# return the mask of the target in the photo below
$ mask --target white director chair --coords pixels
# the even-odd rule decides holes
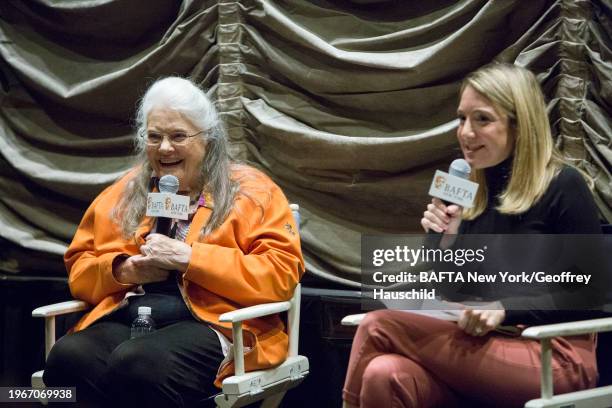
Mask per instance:
[[[542,363],[541,376],[541,398],[527,401],[524,408],[607,408],[612,407],[612,385],[564,394],[553,395],[552,369],[551,364],[552,351],[550,342],[553,337],[581,335],[585,334],[612,331],[612,317],[529,327],[522,332],[522,337],[540,340],[542,349],[541,359]],[[342,325],[349,326],[358,326],[366,314],[347,315],[341,321]]]
[[[301,292],[301,285],[298,284],[291,299],[287,301],[263,304],[252,306],[226,313],[220,316],[220,322],[232,322],[232,348],[236,374],[223,380],[221,393],[215,397],[215,402],[219,408],[239,407],[256,402],[262,401],[261,407],[277,407],[288,390],[300,384],[309,372],[309,362],[307,357],[298,355]],[[244,365],[244,353],[242,331],[242,321],[279,313],[287,311],[287,326],[289,338],[288,358],[281,365],[269,369],[245,372]],[[73,300],[37,308],[32,313],[32,317],[45,317],[45,360],[55,342],[55,316],[88,310],[89,306],[85,301]],[[42,378],[44,370],[35,372],[32,376],[32,388],[44,389],[45,385]],[[298,204],[290,204],[298,229],[300,224]],[[47,400],[40,400],[45,405]]]

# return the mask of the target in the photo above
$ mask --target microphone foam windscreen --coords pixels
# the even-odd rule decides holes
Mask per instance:
[[[471,172],[471,168],[467,161],[463,159],[455,159],[451,164],[449,168],[449,174],[458,177],[465,179],[469,178]]]
[[[179,181],[177,177],[173,175],[165,175],[160,178],[159,183],[159,188],[160,192],[164,193],[177,194],[179,187]]]

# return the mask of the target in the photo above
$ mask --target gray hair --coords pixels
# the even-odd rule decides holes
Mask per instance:
[[[210,219],[200,232],[202,237],[208,235],[221,225],[232,209],[236,195],[240,189],[239,183],[231,177],[232,163],[229,156],[225,130],[220,121],[217,111],[206,93],[190,80],[178,77],[167,77],[158,80],[150,86],[139,103],[136,115],[136,125],[137,129],[135,141],[136,160],[140,165],[134,178],[127,183],[120,201],[113,210],[112,215],[121,228],[122,232],[126,238],[133,235],[145,216],[146,210],[146,202],[152,170],[146,154],[146,144],[145,139],[148,114],[154,109],[170,109],[180,113],[202,132],[199,137],[207,144],[198,181],[199,188],[212,195],[214,206]]]

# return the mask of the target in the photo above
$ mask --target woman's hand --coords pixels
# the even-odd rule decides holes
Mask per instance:
[[[458,326],[468,334],[475,336],[483,336],[500,326],[505,318],[505,310],[503,309],[487,310],[479,310],[467,309],[463,310],[458,321]]]
[[[118,260],[113,266],[113,273],[115,277],[120,283],[129,284],[143,284],[157,282],[166,280],[168,278],[170,271],[159,267],[155,265],[148,259],[141,255],[135,255],[130,257]]]
[[[457,234],[461,223],[462,208],[457,205],[453,204],[446,206],[442,201],[437,198],[433,198],[431,203],[429,203],[421,221],[421,225],[427,233],[430,230],[440,233],[449,234]]]
[[[140,250],[145,259],[155,266],[163,269],[174,270],[181,272],[185,272],[190,261],[192,252],[191,246],[179,240],[173,239],[161,234],[154,233],[147,236],[145,244],[141,246]]]

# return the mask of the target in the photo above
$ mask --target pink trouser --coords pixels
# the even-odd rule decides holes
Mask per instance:
[[[522,407],[525,402],[540,396],[540,346],[538,341],[506,336],[494,332],[482,337],[474,337],[465,333],[453,323],[402,311],[382,310],[367,314],[358,329],[353,342],[346,380],[343,391],[343,399],[350,404],[362,407],[405,407],[464,406],[466,400],[476,404],[496,406]],[[552,360],[554,388],[554,393],[564,393],[595,386],[597,379],[594,336],[580,336],[569,338],[556,338],[552,340],[553,354]]]

